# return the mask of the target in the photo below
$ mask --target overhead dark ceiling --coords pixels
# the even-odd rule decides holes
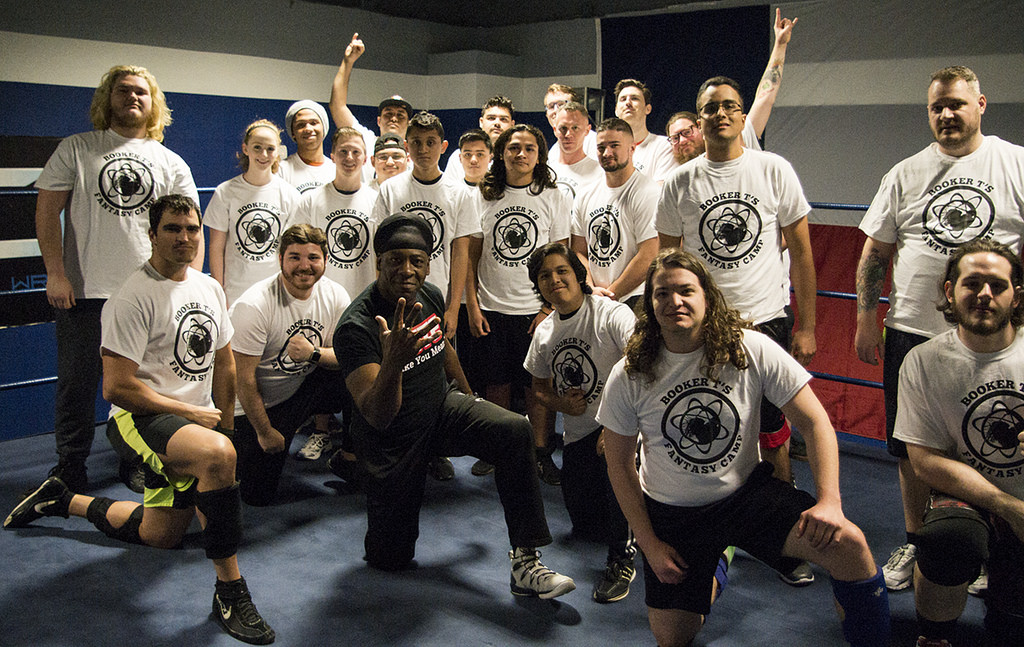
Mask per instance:
[[[657,10],[694,2],[699,0],[483,0],[469,1],[435,0],[306,0],[318,3],[358,9],[391,16],[422,20],[460,27],[503,27],[552,21],[602,17],[630,12]]]

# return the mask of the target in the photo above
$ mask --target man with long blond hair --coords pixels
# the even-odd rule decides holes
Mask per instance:
[[[61,142],[37,180],[36,234],[47,273],[47,300],[55,308],[58,363],[55,430],[58,462],[50,474],[61,477],[76,493],[87,486],[86,460],[94,437],[96,392],[101,379],[100,340],[100,313],[106,299],[120,287],[128,275],[143,265],[150,253],[147,214],[150,206],[162,195],[181,193],[199,201],[190,169],[182,158],[161,145],[164,130],[171,122],[170,111],[153,75],[142,66],[114,66],[104,75],[89,108],[94,131],[72,135]],[[126,483],[141,473],[124,463],[121,472]],[[202,246],[192,266],[202,268]],[[141,492],[141,478],[135,478],[135,490]],[[66,213],[62,233],[61,212]]]
[[[889,611],[884,581],[861,530],[844,516],[839,493],[837,443],[830,419],[808,385],[811,376],[788,352],[768,337],[752,329],[728,303],[701,261],[691,254],[672,247],[659,253],[647,270],[641,311],[624,356],[610,373],[596,419],[604,427],[605,455],[614,492],[644,557],[646,596],[650,626],[659,645],[689,645],[699,631],[712,603],[713,578],[723,550],[732,544],[775,568],[787,557],[818,563],[829,572],[845,639],[853,645],[888,645]],[[805,434],[817,498],[771,476],[772,466],[761,459],[758,444],[761,398],[772,400]],[[638,433],[641,447],[640,473],[635,462]]]

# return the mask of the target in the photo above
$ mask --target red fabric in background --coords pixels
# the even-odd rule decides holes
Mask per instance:
[[[812,371],[878,382],[882,381],[882,368],[864,363],[858,359],[854,346],[856,323],[856,301],[819,296],[817,302],[817,354],[808,369]],[[836,430],[872,439],[885,440],[885,421],[883,392],[876,388],[845,384],[816,377],[811,383],[812,388],[825,407]],[[810,234],[816,270],[818,290],[855,293],[855,272],[866,235],[855,227],[811,224]],[[879,309],[879,325],[888,306]],[[888,295],[890,281],[887,277],[883,295]]]

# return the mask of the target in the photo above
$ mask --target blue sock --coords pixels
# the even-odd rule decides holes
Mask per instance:
[[[855,647],[883,647],[889,644],[890,630],[890,612],[884,579],[879,568],[874,577],[866,580],[851,582],[832,579],[833,592],[841,611],[841,622],[845,640]]]

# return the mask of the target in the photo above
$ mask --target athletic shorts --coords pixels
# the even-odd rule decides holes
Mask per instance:
[[[898,458],[908,458],[908,453],[904,442],[893,437],[897,409],[899,374],[899,369],[910,350],[928,340],[926,337],[886,327],[884,333],[883,381],[884,393],[884,402],[886,418],[886,439],[888,454]]]
[[[802,513],[816,504],[814,497],[772,476],[772,464],[761,462],[739,490],[719,502],[697,507],[682,507],[661,503],[645,496],[647,510],[656,536],[673,547],[689,567],[686,578],[680,584],[665,584],[660,581],[644,557],[646,606],[659,609],[678,609],[700,614],[709,613],[713,578],[721,554],[729,545],[738,547],[776,570],[783,563],[782,549],[787,538]]]
[[[485,360],[486,369],[481,376],[488,387],[512,383],[515,387],[531,387],[532,378],[523,366],[531,342],[530,327],[536,315],[510,315],[492,311],[483,311],[490,328],[490,333],[480,339],[479,353]]]
[[[760,426],[759,444],[762,449],[772,449],[780,447],[788,441],[791,435],[791,430],[782,411],[766,398],[762,397],[760,408]],[[788,353],[792,344],[792,331],[794,323],[793,311],[787,306],[787,315],[758,324],[756,328],[774,341]]]
[[[171,437],[181,428],[194,423],[184,418],[171,414],[140,415],[121,410],[108,421],[108,425],[115,425],[122,438],[143,460],[145,474],[145,491],[143,503],[145,507],[169,507],[177,509],[188,509],[194,505],[196,478],[191,476],[171,476],[166,474],[160,455],[166,455],[167,445]]]

